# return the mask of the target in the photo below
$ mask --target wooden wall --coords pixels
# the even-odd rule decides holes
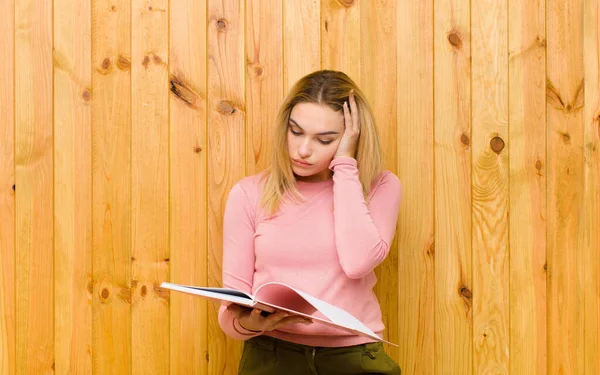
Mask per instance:
[[[387,348],[407,374],[600,374],[600,7],[597,0],[319,0],[0,0],[0,374],[235,374],[241,345],[226,338],[217,325],[217,306],[189,297],[167,293],[156,287],[162,282],[220,285],[222,214],[228,191],[237,180],[268,166],[269,140],[277,106],[293,82],[309,71],[325,68],[344,70],[363,87],[375,111],[382,136],[387,167],[399,175],[405,188],[396,238],[391,255],[377,271],[387,337],[401,346]]]

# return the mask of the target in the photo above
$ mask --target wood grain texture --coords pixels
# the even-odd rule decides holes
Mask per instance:
[[[435,248],[430,249],[435,255],[435,353],[433,374],[472,374],[473,298],[471,212],[471,163],[472,151],[471,106],[472,102],[470,82],[471,74],[471,37],[470,2],[462,0],[434,1],[434,48],[435,62],[434,66],[435,138]]]
[[[0,87],[0,147],[0,224],[0,278],[0,374],[7,375],[14,375],[16,366],[15,345],[15,193],[14,185],[15,181],[14,173],[15,169],[15,104],[14,79],[15,35],[14,0],[8,0],[0,3],[0,36],[0,53],[5,59],[4,63],[0,65],[0,79],[3,83]]]
[[[54,189],[55,225],[54,229],[55,247],[54,276],[55,294],[54,306],[55,314],[55,363],[54,368],[56,373],[63,374],[71,373],[82,374],[92,374],[92,308],[91,304],[92,268],[91,198],[92,193],[91,174],[91,0],[54,0]]]
[[[251,175],[259,172],[267,168],[271,163],[270,155],[272,147],[271,136],[274,130],[278,110],[283,98],[282,72],[283,68],[282,60],[283,44],[283,6],[282,1],[262,0],[247,3],[246,16],[246,97],[247,118],[246,127],[246,174]]]
[[[54,333],[53,214],[53,133],[52,22],[52,2],[41,0],[20,0],[15,2],[15,119],[15,158],[16,204],[15,208],[16,316],[16,374],[52,374],[54,357]]]
[[[361,38],[360,34],[361,28],[361,18],[360,14],[361,2],[356,1],[338,0],[321,0],[321,68],[326,69],[339,70],[345,73],[357,83],[361,81]]]
[[[94,0],[92,4],[92,85],[93,89],[92,112],[92,234],[93,254],[92,341],[92,360],[94,373],[122,375],[131,372],[131,205],[131,4],[128,0],[119,0],[108,2]]]
[[[584,363],[584,288],[583,280],[585,272],[584,265],[583,246],[578,240],[578,234],[582,228],[583,193],[584,189],[583,112],[584,92],[583,69],[582,0],[574,0],[561,2],[549,0],[546,5],[547,55],[547,82],[546,89],[548,166],[547,183],[547,220],[548,306],[548,374],[586,374]]]
[[[244,26],[245,2],[224,2],[217,0],[209,0],[208,21],[208,156],[208,190],[209,254],[208,281],[210,286],[222,286],[222,236],[223,214],[229,191],[245,174],[246,151],[245,112],[244,94],[245,90],[244,37]],[[217,319],[218,304],[210,303],[208,332],[209,352],[208,374],[232,374],[236,372],[241,354],[241,342],[230,339],[222,332]]]
[[[207,153],[206,64],[207,56],[206,33],[206,7],[200,2],[192,0],[171,2],[170,13],[170,78],[170,127],[169,177],[170,221],[170,278],[172,282],[190,285],[207,285],[208,242],[207,237]],[[170,374],[193,374],[206,375],[208,366],[207,301],[173,292],[170,296]]]
[[[581,230],[578,235],[578,242],[581,243],[584,262],[584,282],[585,296],[584,315],[585,337],[584,368],[587,373],[595,374],[600,372],[600,306],[600,256],[598,251],[600,247],[600,235],[598,231],[600,227],[600,5],[598,1],[585,0],[583,14],[583,37],[585,92],[585,103],[583,119],[584,125],[583,143],[584,147],[584,184],[582,220]]]
[[[508,374],[509,367],[509,194],[508,82],[508,54],[507,1],[471,2],[472,97],[477,99],[472,101],[472,140],[473,144],[472,167],[472,203],[473,303],[473,374],[485,373]]]
[[[169,307],[165,292],[158,288],[161,282],[168,280],[169,268],[169,171],[169,113],[168,38],[169,0],[156,0],[149,4],[146,0],[132,0],[132,63],[131,68],[132,84],[132,140],[131,144],[132,166],[131,176],[132,190],[131,201],[132,229],[132,347],[133,349],[131,374],[165,374],[169,372]]]
[[[396,268],[382,272],[378,292],[387,302],[383,305],[384,315],[397,321],[391,326],[398,332],[397,339],[400,345],[398,358],[404,374],[434,374],[434,363],[431,355],[434,349],[434,148],[433,45],[433,0],[415,2],[398,2],[396,13],[397,65],[397,121],[388,121],[384,115],[379,118],[379,124],[385,127],[397,128],[395,132],[388,130],[384,132],[384,138],[395,136],[398,144],[388,143],[386,147],[389,151],[396,150],[399,177],[403,183],[403,195],[397,232],[398,244],[398,257],[390,259]],[[371,80],[387,82],[387,78],[371,75]],[[387,48],[384,44],[394,42],[388,39],[378,48]],[[363,40],[364,45],[369,44],[369,40]]]
[[[284,22],[283,29],[284,34],[283,39],[284,46],[283,49],[283,75],[284,93],[287,93],[296,82],[298,80],[305,75],[321,68],[320,0],[305,0],[301,1],[293,0],[283,0],[283,18]]]
[[[546,330],[546,273],[545,269],[546,255],[546,166],[545,65],[546,61],[545,0],[525,2],[509,0],[509,94],[510,194],[510,363],[510,373],[543,375],[547,373]]]
[[[397,152],[397,142],[402,142],[397,133],[398,122],[397,99],[398,65],[397,46],[397,5],[395,1],[370,1],[361,3],[361,44],[364,56],[361,62],[361,81],[358,82],[371,106],[379,130],[384,156],[385,168],[398,175],[398,158],[403,156]],[[382,318],[385,326],[384,337],[389,341],[398,342],[398,305],[398,267],[399,261],[398,236],[396,236],[386,259],[375,271],[378,282],[375,287],[375,291],[382,310]],[[394,360],[399,361],[399,352],[397,347],[386,346],[386,350]]]

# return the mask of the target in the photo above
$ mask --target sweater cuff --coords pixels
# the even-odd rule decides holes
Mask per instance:
[[[339,157],[335,158],[330,162],[329,169],[333,171],[334,171],[335,167],[339,165],[347,165],[352,166],[356,168],[357,166],[357,161],[356,159],[351,157],[343,156],[344,157]]]
[[[233,318],[233,327],[236,332],[242,335],[251,336],[258,336],[264,333],[262,332],[264,331],[254,331],[248,330],[241,326],[240,322],[235,318]]]

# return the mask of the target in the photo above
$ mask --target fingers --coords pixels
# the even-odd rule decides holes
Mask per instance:
[[[344,102],[343,106],[344,118],[344,122],[346,131],[347,131],[353,128],[353,124],[352,117],[349,110],[348,106],[348,102]]]
[[[358,110],[353,90],[351,90],[349,96],[350,108],[351,112],[352,124],[353,127],[355,132],[358,133],[360,132],[360,125],[358,113]]]

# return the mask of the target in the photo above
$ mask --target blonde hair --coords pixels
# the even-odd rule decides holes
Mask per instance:
[[[312,103],[327,106],[335,111],[343,111],[343,103],[349,100],[349,94],[352,89],[358,109],[360,124],[360,134],[355,157],[357,161],[360,181],[365,199],[367,199],[373,183],[381,171],[383,160],[379,137],[372,111],[363,93],[353,81],[345,74],[341,72],[328,70],[321,70],[309,74],[303,77],[293,86],[280,108],[273,138],[274,143],[271,155],[271,165],[264,175],[266,179],[261,204],[264,208],[272,214],[277,211],[282,200],[288,197],[295,201],[301,201],[302,197],[296,186],[296,180],[292,170],[288,148],[287,135],[291,111],[297,103]]]

